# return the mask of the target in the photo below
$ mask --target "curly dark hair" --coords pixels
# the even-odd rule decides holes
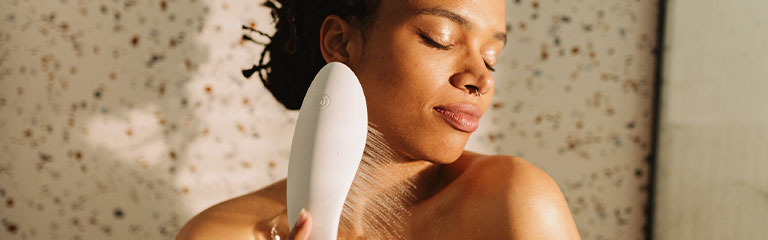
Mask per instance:
[[[363,33],[363,42],[367,32],[375,20],[375,12],[381,0],[268,0],[262,5],[271,8],[273,18],[276,23],[276,32],[271,36],[246,26],[242,27],[258,33],[269,38],[270,42],[266,44],[258,63],[251,68],[242,71],[244,76],[248,78],[257,72],[262,82],[275,98],[287,108],[294,110],[300,108],[304,97],[315,75],[326,63],[320,51],[319,36],[320,27],[327,16],[336,15],[359,27]],[[269,62],[264,63],[265,55],[269,53]],[[243,39],[254,41],[244,34]]]

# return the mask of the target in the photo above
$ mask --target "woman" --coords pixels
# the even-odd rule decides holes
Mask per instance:
[[[494,81],[491,74],[499,54],[506,43],[504,0],[368,0],[298,1],[284,0],[278,5],[267,3],[276,10],[277,30],[266,49],[270,54],[269,72],[263,84],[288,108],[297,109],[314,75],[328,62],[336,61],[346,63],[358,76],[366,96],[371,132],[360,169],[347,199],[340,225],[340,238],[469,239],[578,239],[579,235],[563,195],[554,181],[544,172],[522,159],[514,156],[487,156],[463,150],[470,135],[478,127],[478,120],[492,101]],[[289,233],[285,207],[286,181],[282,180],[258,191],[212,206],[189,221],[179,234],[178,239],[263,239],[278,236],[307,240],[312,224],[311,213],[303,212],[293,231]]]

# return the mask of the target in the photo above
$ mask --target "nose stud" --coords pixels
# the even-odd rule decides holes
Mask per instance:
[[[479,93],[479,89],[477,88],[475,88],[475,95],[477,96],[481,96],[483,95]]]

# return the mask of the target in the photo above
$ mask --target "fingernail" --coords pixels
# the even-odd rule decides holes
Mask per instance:
[[[300,212],[299,217],[294,227],[295,228],[301,228],[304,224],[305,223],[307,218],[307,214],[306,210],[302,208]]]

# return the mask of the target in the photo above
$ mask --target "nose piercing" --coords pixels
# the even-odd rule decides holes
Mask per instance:
[[[482,94],[480,94],[478,88],[475,88],[475,95],[478,96],[482,96]]]

